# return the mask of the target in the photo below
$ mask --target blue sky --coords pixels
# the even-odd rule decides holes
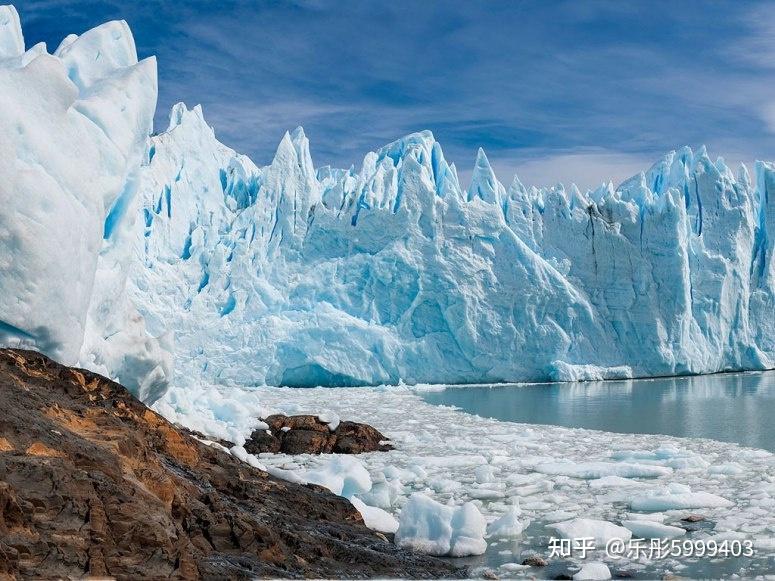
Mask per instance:
[[[358,166],[366,152],[414,130],[431,129],[464,178],[470,174],[479,145],[485,148],[501,180],[508,183],[515,172],[528,183],[576,182],[588,188],[607,178],[618,181],[644,168],[669,149],[706,144],[711,154],[733,161],[775,158],[775,9],[755,2],[565,1],[506,2],[298,0],[293,2],[203,1],[26,0],[17,3],[28,46],[43,39],[52,51],[67,33],[83,31],[106,20],[124,18],[133,30],[141,57],[156,54],[159,62],[160,90],[156,128],[166,128],[169,108],[177,101],[203,105],[205,116],[222,142],[252,157],[260,166],[269,163],[284,131],[302,124],[310,138],[315,165]]]

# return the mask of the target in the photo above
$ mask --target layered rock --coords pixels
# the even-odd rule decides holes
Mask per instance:
[[[255,429],[244,445],[246,451],[251,454],[270,453],[303,454],[356,454],[379,451],[387,451],[393,449],[386,437],[373,427],[362,423],[347,421],[341,421],[334,427],[320,420],[317,416],[307,415],[290,416],[272,415],[263,420],[269,429]]]
[[[119,385],[93,373],[57,364],[36,352],[0,349],[0,560],[0,573],[18,578],[86,577],[207,579],[273,577],[445,577],[461,573],[447,563],[401,551],[364,526],[359,512],[347,501],[320,488],[279,481],[216,448],[206,446],[144,406]]]

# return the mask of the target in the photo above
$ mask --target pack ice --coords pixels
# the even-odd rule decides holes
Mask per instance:
[[[154,60],[139,61],[126,23],[111,22],[77,37],[69,36],[51,56],[39,45],[25,52],[16,10],[6,6],[0,13],[0,203],[0,330],[4,342],[29,343],[65,362],[77,362],[117,378],[150,402],[164,393],[171,379],[181,390],[202,383],[229,385],[347,386],[405,382],[452,383],[595,379],[771,368],[775,359],[775,270],[772,263],[775,215],[769,192],[775,185],[775,166],[757,162],[752,178],[743,166],[733,173],[721,159],[712,162],[705,149],[672,151],[650,169],[614,188],[610,183],[583,194],[575,187],[527,188],[516,177],[507,189],[498,181],[484,152],[479,150],[469,188],[464,188],[430,131],[415,133],[368,154],[357,169],[314,168],[308,140],[301,128],[284,136],[270,165],[261,167],[218,142],[199,107],[174,106],[168,130],[149,138],[156,96]]]

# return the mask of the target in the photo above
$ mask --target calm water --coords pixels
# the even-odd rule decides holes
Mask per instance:
[[[576,427],[624,433],[663,434],[672,436],[709,438],[775,451],[775,372],[739,374],[722,374],[706,376],[565,384],[542,384],[513,386],[479,386],[451,387],[442,391],[422,393],[422,397],[430,403],[457,406],[470,413],[506,421]]]

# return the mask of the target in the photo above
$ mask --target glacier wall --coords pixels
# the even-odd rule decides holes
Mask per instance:
[[[158,399],[174,384],[168,403],[196,385],[353,385],[407,382],[453,383],[593,379],[773,368],[775,360],[774,165],[758,162],[751,177],[743,166],[733,173],[722,160],[712,161],[705,150],[671,152],[647,171],[614,188],[610,183],[583,194],[576,187],[526,188],[515,178],[508,188],[498,181],[483,151],[479,151],[469,188],[464,188],[430,131],[415,133],[366,155],[359,169],[314,168],[307,138],[301,128],[284,136],[270,165],[262,168],[220,143],[198,107],[174,106],[167,131],[149,136],[156,102],[155,60],[139,61],[127,23],[113,22],[65,39],[52,55],[43,44],[26,50],[17,13],[12,7],[0,7],[0,302],[0,343],[30,344],[65,362],[80,364],[120,380],[148,402]]]
[[[165,391],[172,374],[170,345],[147,334],[142,317],[127,297],[125,283],[132,259],[133,222],[140,202],[137,187],[156,104],[156,61],[152,58],[138,62],[133,38],[125,22],[110,22],[78,36],[69,35],[51,55],[42,42],[26,50],[18,15],[12,6],[0,6],[0,234],[0,343],[32,345],[69,365],[78,363],[119,379],[145,397],[156,397]]]
[[[219,143],[197,107],[190,111],[181,103],[173,109],[169,130],[152,138],[148,162],[141,175],[143,233],[137,235],[135,253],[145,267],[136,269],[128,286],[154,334],[173,329],[180,384],[194,378],[215,384],[350,385],[408,382],[454,383],[612,378],[771,368],[775,359],[773,319],[772,206],[768,195],[774,167],[759,162],[752,181],[743,166],[735,176],[721,160],[712,163],[705,150],[671,152],[646,172],[614,188],[609,184],[584,194],[574,187],[526,188],[517,179],[506,189],[497,179],[483,151],[479,152],[470,187],[465,191],[430,131],[413,134],[366,155],[360,169],[313,168],[307,137],[300,128],[284,137],[270,166],[261,168]]]

